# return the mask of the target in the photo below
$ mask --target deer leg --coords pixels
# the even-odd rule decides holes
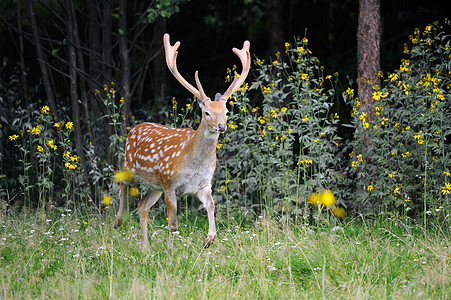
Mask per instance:
[[[213,199],[211,193],[211,186],[208,186],[202,190],[199,194],[199,198],[206,208],[209,223],[209,227],[207,235],[205,240],[202,246],[203,249],[206,248],[210,247],[216,237],[216,231],[214,215],[214,211],[215,207]]]
[[[140,220],[140,224],[143,237],[143,249],[149,249],[148,234],[147,221],[148,213],[151,207],[156,203],[160,196],[161,196],[162,192],[154,190],[149,190],[138,203],[138,212]]]
[[[172,259],[173,248],[174,232],[176,232],[178,228],[177,219],[177,204],[176,197],[175,193],[170,191],[166,191],[165,194],[166,203],[168,216],[168,227],[167,227],[169,231],[168,248],[168,254]]]
[[[116,219],[114,223],[114,227],[116,228],[122,225],[122,216],[124,208],[125,201],[126,189],[127,187],[125,183],[121,182],[120,183],[120,198],[119,207]]]

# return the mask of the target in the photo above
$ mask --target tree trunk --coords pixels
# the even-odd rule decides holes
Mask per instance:
[[[53,89],[51,84],[51,80],[47,64],[48,64],[47,58],[42,49],[40,38],[39,39],[38,27],[36,19],[35,9],[33,4],[34,0],[28,0],[28,6],[30,15],[30,19],[37,56],[40,66],[42,79],[44,86],[47,98],[48,103],[55,121],[56,123],[60,120],[54,96]]]
[[[20,54],[19,52],[20,59],[21,81],[23,89],[23,96],[25,103],[26,107],[28,107],[29,106],[28,91],[27,74],[25,64],[24,55],[24,51],[23,38],[22,34],[19,34],[19,48]],[[22,32],[22,23],[21,25],[22,19],[21,15],[22,13],[22,1],[20,0],[17,3],[17,8],[18,16],[17,20],[19,32]]]
[[[373,103],[372,88],[374,84],[379,85],[379,78],[378,74],[380,70],[380,38],[381,34],[380,11],[380,0],[360,0],[359,5],[359,11],[357,37],[357,62],[358,66],[357,79],[358,95],[360,103],[360,111],[366,113],[366,123],[371,124],[374,119],[375,112],[371,105]],[[369,147],[372,141],[365,132],[373,130],[373,127],[364,128],[363,123],[359,121],[356,134],[363,136],[364,140],[365,153],[367,153],[366,162],[369,166],[368,171],[362,179],[366,181],[367,186],[373,183],[376,175],[374,171],[377,167],[370,152]]]
[[[113,11],[111,5],[113,4],[105,0],[103,8],[102,38],[102,50],[103,64],[102,76],[100,77],[101,81],[105,84],[109,84],[113,77],[112,78],[113,71],[111,66],[112,62],[112,15]],[[106,122],[105,126],[107,139],[104,139],[104,143],[106,160],[111,166],[114,163],[113,154],[110,148],[110,138],[114,133],[114,129],[112,125],[112,121],[110,116],[106,115]],[[104,103],[98,103],[102,106]]]
[[[275,0],[266,0],[266,10],[267,16],[266,25],[268,40],[268,56],[274,56],[275,53],[280,52],[284,49],[284,25],[283,6],[285,1]]]
[[[77,70],[76,46],[78,43],[78,27],[76,23],[75,9],[72,0],[65,0],[66,6],[67,18],[66,23],[69,40],[68,47],[69,45],[69,65],[70,87],[70,94],[72,113],[72,118],[74,125],[75,144],[77,153],[80,157],[80,164],[83,171],[83,176],[86,187],[90,186],[88,178],[88,172],[84,153],[82,136],[81,131],[80,116],[80,112],[78,100]]]
[[[121,129],[121,135],[125,137],[126,133],[126,129],[129,125],[130,121],[130,112],[131,90],[131,81],[130,83],[131,68],[129,54],[128,41],[127,34],[128,36],[127,25],[127,0],[119,0],[119,27],[120,33],[119,42],[119,47],[121,66],[121,87],[122,91],[121,94],[123,98],[124,102],[121,113],[124,118],[124,125]]]
[[[357,59],[358,67],[357,78],[358,94],[361,104],[361,110],[367,111],[367,121],[369,122],[374,119],[374,111],[369,109],[368,104],[373,103],[372,92],[372,88],[373,84],[380,85],[378,74],[380,70],[380,42],[381,32],[380,9],[380,0],[360,0],[359,5],[359,11],[357,35]]]
[[[162,38],[166,30],[166,18],[159,17],[156,21],[154,25],[154,32],[152,42],[150,48],[151,53],[159,53],[151,63],[152,67],[152,74],[153,82],[150,83],[153,88],[156,98],[162,98],[165,94],[165,86],[167,70],[167,67],[164,55],[165,55],[164,51],[160,51],[163,46]],[[138,99],[142,101],[142,96],[141,96],[144,85],[144,81],[138,93]]]

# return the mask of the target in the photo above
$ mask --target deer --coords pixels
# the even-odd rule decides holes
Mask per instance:
[[[185,195],[193,195],[198,198],[206,209],[209,225],[207,234],[202,246],[202,250],[211,246],[217,235],[214,214],[215,206],[212,194],[212,179],[216,166],[216,152],[219,135],[225,132],[227,128],[227,101],[243,84],[250,70],[250,42],[246,40],[241,50],[235,48],[231,49],[240,59],[242,66],[241,76],[235,70],[234,79],[224,94],[217,93],[213,101],[206,95],[199,80],[198,71],[195,72],[195,87],[182,77],[177,68],[176,60],[180,44],[179,40],[172,46],[170,42],[170,35],[165,33],[163,39],[167,66],[179,83],[195,96],[201,110],[202,118],[197,130],[186,128],[174,128],[154,123],[141,123],[133,127],[128,134],[125,147],[125,158],[121,170],[129,170],[133,178],[137,175],[148,184],[148,190],[138,203],[138,212],[142,234],[144,250],[149,248],[147,221],[149,210],[158,200],[164,192],[168,219],[169,238],[168,243],[168,254],[172,258],[174,235],[178,230],[177,213],[177,197]],[[126,182],[120,181],[120,203],[114,226],[121,227],[127,186]]]

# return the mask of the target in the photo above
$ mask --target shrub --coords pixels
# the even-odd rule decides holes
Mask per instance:
[[[446,21],[445,28],[437,23],[427,26],[423,32],[418,29],[410,37],[410,43],[403,46],[406,58],[402,60],[400,67],[383,79],[383,86],[374,86],[373,101],[366,111],[358,111],[360,99],[352,99],[354,124],[361,124],[362,132],[357,132],[352,143],[354,150],[351,154],[352,163],[351,172],[355,177],[355,183],[359,192],[356,197],[357,207],[365,207],[374,211],[381,207],[391,211],[403,212],[412,215],[436,213],[447,209],[449,213],[451,149],[449,139],[451,135],[451,124],[450,120],[451,96],[449,91],[451,86],[451,58],[450,35],[445,32],[450,23]],[[374,121],[367,120],[366,114],[374,113]],[[345,95],[352,98],[352,93]]]
[[[308,39],[296,40],[294,45],[286,44],[285,60],[279,52],[274,61],[267,62],[257,59],[254,64],[257,75],[256,81],[250,86],[246,83],[234,96],[230,103],[228,123],[229,129],[219,143],[217,177],[218,191],[228,210],[231,206],[245,210],[253,206],[259,209],[266,209],[268,213],[281,212],[286,215],[291,214],[300,215],[303,211],[309,193],[334,188],[340,179],[336,157],[340,140],[337,134],[338,115],[331,110],[336,99],[337,75],[324,75],[323,68],[307,47]],[[256,90],[256,100],[251,100],[252,90]],[[254,106],[254,101],[260,104]]]

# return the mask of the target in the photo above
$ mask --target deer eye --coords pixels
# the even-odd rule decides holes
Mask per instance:
[[[211,114],[207,111],[205,111],[205,114],[208,118],[210,115]]]

